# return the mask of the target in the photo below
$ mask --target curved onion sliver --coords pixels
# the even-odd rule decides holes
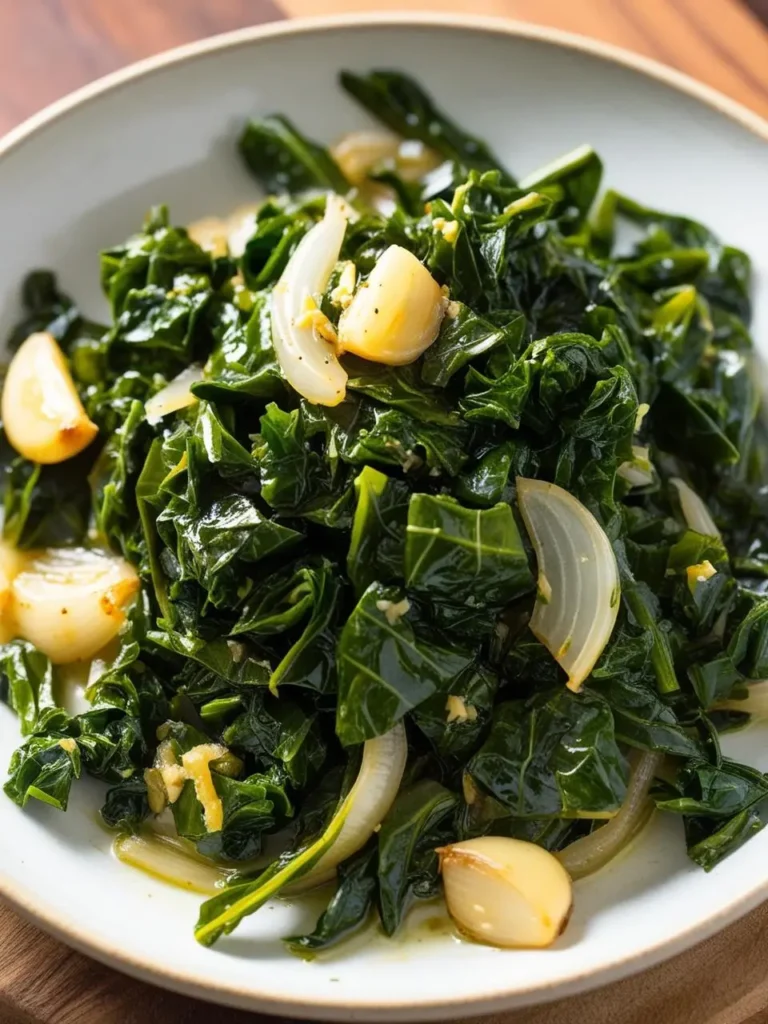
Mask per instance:
[[[608,537],[585,506],[561,487],[541,480],[517,478],[517,493],[521,513],[535,550],[539,569],[539,595],[530,624],[531,629],[569,676],[567,686],[577,693],[610,639],[618,612],[620,592],[619,574],[615,556]]]
[[[191,365],[183,370],[163,388],[145,402],[145,415],[148,423],[153,426],[159,423],[163,417],[195,403],[197,399],[190,389],[191,385],[203,379],[202,370],[199,366]]]
[[[332,878],[339,863],[361,849],[391,807],[400,786],[407,756],[407,741],[403,723],[399,722],[388,733],[365,742],[362,763],[355,783],[336,811],[332,819],[320,837],[281,866],[279,862],[251,887],[247,881],[231,890],[231,894],[226,890],[204,905],[194,936],[204,945],[210,945],[222,934],[231,931],[242,918],[254,912],[270,899],[279,894],[295,894],[317,886]]]
[[[617,814],[605,825],[568,845],[555,855],[574,880],[584,877],[598,870],[615,857],[646,823],[654,808],[648,797],[648,792],[663,756],[657,752],[642,752],[632,773],[625,800]]]
[[[401,721],[391,730],[382,736],[366,741],[359,773],[352,788],[329,825],[329,831],[338,817],[343,819],[342,828],[333,844],[314,866],[290,890],[297,891],[318,886],[334,877],[336,866],[363,847],[389,810],[397,794],[405,767],[407,752],[407,745],[404,726]]]
[[[315,324],[306,316],[314,304],[314,296],[324,292],[339,256],[347,224],[347,203],[340,197],[329,193],[324,218],[313,227],[301,241],[288,263],[273,292],[271,310],[274,348],[283,376],[307,401],[328,406],[336,405],[345,398],[347,375],[339,363],[333,345],[319,334]]]
[[[703,535],[721,538],[721,535],[705,503],[691,487],[680,478],[671,478],[670,482],[677,490],[684,519],[689,528]]]

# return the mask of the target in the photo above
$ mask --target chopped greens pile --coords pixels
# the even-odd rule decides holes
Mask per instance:
[[[101,282],[111,308],[111,324],[91,323],[46,271],[29,274],[23,289],[24,317],[9,339],[12,350],[34,331],[49,331],[60,345],[98,439],[73,459],[48,467],[25,461],[3,439],[4,539],[20,549],[100,543],[136,565],[143,584],[112,663],[91,676],[88,710],[72,715],[56,702],[58,669],[25,640],[0,646],[0,696],[17,711],[25,741],[12,757],[5,793],[21,806],[35,798],[65,811],[72,783],[86,773],[108,783],[102,817],[118,830],[146,831],[166,796],[154,762],[161,739],[178,757],[204,743],[226,748],[209,766],[224,818],[213,832],[190,779],[169,807],[178,835],[232,871],[226,889],[203,906],[197,937],[210,942],[303,872],[335,839],[326,830],[359,771],[362,745],[404,723],[409,751],[401,786],[378,831],[338,868],[338,887],[312,934],[288,940],[304,956],[329,946],[377,916],[386,935],[396,932],[411,904],[440,892],[436,847],[485,833],[530,840],[554,852],[601,826],[623,803],[637,750],[665,754],[651,796],[660,812],[681,817],[690,857],[707,871],[763,827],[768,809],[768,778],[722,755],[718,736],[749,721],[750,690],[768,675],[768,447],[752,365],[748,258],[687,217],[658,212],[611,190],[596,201],[603,165],[587,146],[518,183],[488,147],[448,119],[414,81],[394,72],[341,76],[342,86],[390,130],[428,146],[440,158],[417,180],[384,159],[353,187],[329,152],[279,115],[251,122],[240,138],[240,154],[266,194],[241,258],[211,254],[156,207],[137,235],[101,254]],[[343,311],[333,295],[347,261],[363,282],[390,244],[413,252],[443,288],[447,306],[438,337],[416,362],[396,367],[345,355],[347,397],[337,406],[311,405],[287,384],[272,346],[272,292],[301,239],[323,216],[328,190],[345,196],[352,209],[337,267],[317,305],[333,326]],[[607,645],[580,692],[572,692],[555,657],[528,627],[535,604],[549,599],[517,504],[518,477],[555,482],[588,508],[612,543],[622,587],[617,619]],[[150,424],[144,403],[192,363],[204,367],[190,404]],[[697,532],[675,480],[682,480],[704,503],[717,531]],[[614,239],[620,224],[631,224],[634,243],[620,252]]]

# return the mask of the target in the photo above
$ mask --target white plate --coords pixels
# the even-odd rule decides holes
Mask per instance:
[[[134,66],[54,106],[14,132],[0,146],[0,311],[1,332],[17,315],[17,286],[25,269],[53,265],[68,289],[94,314],[101,312],[97,252],[135,229],[148,205],[166,200],[176,221],[230,209],[255,194],[234,147],[239,124],[250,114],[284,111],[309,133],[326,141],[367,121],[335,83],[339,68],[395,67],[416,74],[453,116],[489,141],[507,164],[521,175],[584,141],[594,145],[606,162],[608,182],[643,201],[702,219],[753,256],[760,281],[757,344],[768,345],[768,239],[764,216],[768,169],[768,124],[717,94],[663,67],[592,42],[542,29],[492,20],[390,15],[248,29]],[[210,951],[191,937],[199,899],[126,869],[110,856],[110,839],[96,822],[100,786],[79,784],[66,815],[37,804],[24,812],[0,797],[0,891],[44,926],[75,946],[132,974],[205,998],[273,1012],[348,1020],[437,1019],[554,998],[618,978],[701,940],[768,896],[768,829],[707,876],[687,861],[679,821],[658,821],[626,857],[577,887],[575,914],[565,936],[548,952],[506,952],[463,943],[420,927],[398,942],[377,941],[333,959],[306,964],[285,953],[278,938],[309,922],[307,909],[278,905],[261,912]],[[767,770],[766,730],[755,729],[727,742],[728,752]],[[15,721],[4,707],[0,711],[0,756],[4,762],[19,740]]]

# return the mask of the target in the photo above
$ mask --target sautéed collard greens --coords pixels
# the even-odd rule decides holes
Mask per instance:
[[[445,116],[415,82],[392,71],[342,75],[342,86],[387,129],[355,133],[328,151],[279,115],[246,125],[239,152],[268,198],[236,218],[175,227],[165,206],[154,208],[136,235],[100,255],[101,283],[112,313],[109,325],[91,322],[45,270],[28,275],[3,397],[4,560],[1,575],[0,696],[17,712],[24,740],[12,758],[4,792],[22,807],[34,798],[65,811],[73,783],[85,774],[107,783],[101,815],[108,826],[147,838],[159,830],[183,862],[215,864],[217,882],[200,912],[195,936],[210,945],[271,897],[338,881],[314,932],[286,940],[293,952],[312,956],[377,918],[387,936],[396,932],[413,903],[445,891],[450,911],[466,934],[503,945],[547,945],[567,920],[573,878],[597,869],[626,844],[655,810],[681,818],[690,858],[708,871],[763,827],[768,811],[768,778],[722,755],[719,736],[768,708],[768,449],[752,365],[748,257],[687,217],[660,212],[612,190],[601,195],[601,158],[586,145],[518,182],[488,147]],[[532,879],[522,897],[541,915],[522,933],[505,913],[505,871]],[[77,711],[61,700],[62,663],[91,662],[84,705]],[[498,910],[499,920],[472,921],[468,893]],[[627,224],[635,241],[623,249],[615,238]]]

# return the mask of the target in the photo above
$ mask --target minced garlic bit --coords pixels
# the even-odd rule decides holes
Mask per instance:
[[[458,235],[459,225],[456,220],[447,220],[441,217],[438,217],[433,220],[433,227],[441,233],[446,241],[450,243],[454,243]]]
[[[542,572],[540,572],[538,578],[538,600],[545,604],[549,604],[552,597],[552,587],[546,575]]]
[[[328,318],[320,309],[312,296],[307,296],[304,305],[304,312],[295,322],[295,327],[300,328],[311,327],[321,337],[333,345],[337,344],[337,335],[335,327]]]
[[[72,738],[63,738],[58,741],[58,745],[64,750],[68,753],[74,753],[77,745],[75,740]]]
[[[470,774],[464,773],[462,777],[462,788],[465,801],[467,805],[471,805],[477,800],[479,793]]]
[[[330,298],[332,303],[343,310],[351,304],[354,294],[356,282],[356,269],[355,264],[351,261],[346,261],[339,277],[338,282],[331,292]]]
[[[244,644],[238,641],[227,639],[227,646],[232,656],[233,664],[239,664],[242,660],[246,653],[246,648]]]
[[[409,472],[413,469],[418,468],[424,463],[420,456],[414,453],[412,449],[406,449],[406,457],[402,463],[402,468],[405,473]]]
[[[218,744],[209,743],[196,746],[182,755],[182,765],[187,778],[192,780],[197,798],[203,808],[205,824],[208,832],[216,832],[221,830],[223,823],[223,806],[214,784],[210,768],[210,762],[223,756],[226,752],[226,748]]]
[[[648,403],[641,403],[638,407],[636,414],[634,431],[637,432],[640,428],[645,417],[649,411],[650,407]]]
[[[402,616],[406,614],[410,609],[410,602],[406,597],[397,602],[393,602],[385,599],[381,599],[376,602],[377,610],[383,612],[387,620],[390,625],[396,625]]]
[[[449,300],[446,305],[445,314],[449,319],[456,319],[460,312],[461,307],[460,303],[454,300]]]
[[[175,753],[171,741],[166,739],[159,744],[155,755],[154,766],[160,775],[167,794],[168,802],[172,804],[180,797],[186,777],[183,767],[177,763]]]
[[[474,706],[466,704],[465,700],[461,696],[455,695],[449,695],[446,702],[447,722],[449,724],[455,721],[475,721],[477,718],[477,710]]]
[[[693,591],[697,583],[704,583],[718,573],[716,569],[709,560],[705,560],[701,563],[688,566],[686,570],[689,586]]]

